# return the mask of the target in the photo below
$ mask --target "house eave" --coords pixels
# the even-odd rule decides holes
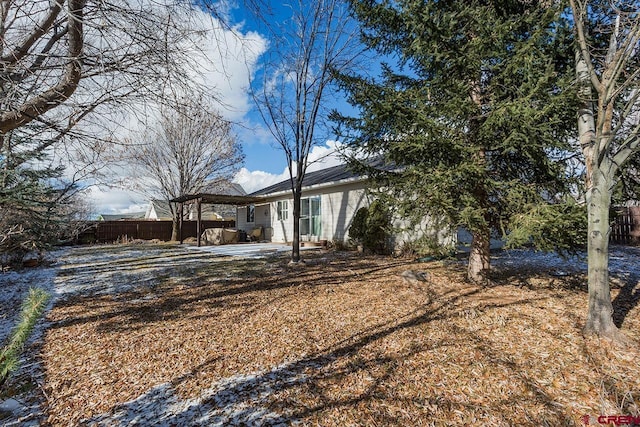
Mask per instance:
[[[170,202],[177,203],[186,203],[186,204],[198,202],[208,204],[239,205],[243,205],[252,204],[260,202],[263,198],[259,196],[224,195],[223,194],[201,193],[196,194],[184,195],[170,200]]]
[[[359,176],[357,177],[347,178],[342,180],[334,181],[306,186],[301,189],[302,193],[333,187],[366,181],[368,178],[365,176]],[[264,201],[269,202],[277,198],[291,194],[291,190],[290,189],[261,195]]]

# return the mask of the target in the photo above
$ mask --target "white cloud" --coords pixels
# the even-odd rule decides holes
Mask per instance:
[[[261,170],[251,171],[243,167],[236,175],[233,181],[241,185],[248,194],[258,190],[288,179],[289,175],[288,169],[286,167],[281,174],[272,174]]]
[[[344,163],[344,162],[339,155],[340,150],[344,148],[344,145],[338,141],[328,140],[324,146],[314,146],[309,154],[307,171],[309,172],[323,169],[338,165]]]
[[[107,188],[91,187],[88,196],[96,214],[130,213],[135,212],[141,212],[146,211],[147,205],[145,198],[138,194],[127,190],[115,188]]]
[[[199,51],[193,51],[192,56],[199,67],[195,71],[195,80],[215,90],[220,102],[221,114],[230,121],[241,122],[251,107],[251,99],[248,92],[248,85],[257,68],[257,62],[267,49],[268,43],[265,38],[254,32],[242,33],[241,28],[225,29],[216,26],[216,21],[203,17],[201,25],[205,26],[206,34]]]
[[[197,48],[188,48],[186,39],[185,44],[195,65],[189,70],[189,74],[195,83],[212,89],[216,94],[220,103],[220,112],[226,119],[236,122],[242,122],[250,109],[252,101],[248,92],[249,81],[255,73],[260,56],[267,50],[268,41],[257,32],[243,32],[241,27],[231,28],[224,26],[216,19],[204,11],[199,11],[190,19],[195,29],[204,34],[204,38],[198,41]],[[121,189],[92,189],[89,196],[89,201],[98,213],[123,213],[145,210],[143,197],[134,192]],[[152,121],[157,113],[153,108],[148,108],[124,118],[120,123],[121,128],[114,131],[119,139],[135,135],[132,130],[142,129]],[[121,183],[136,180],[136,176],[130,164],[112,166],[112,181]],[[120,150],[114,148],[114,153]]]
[[[238,172],[234,178],[234,182],[241,184],[247,193],[251,193],[279,182],[289,179],[289,172],[286,166],[281,174],[273,174],[259,170],[253,171],[243,168]],[[338,141],[329,140],[322,146],[314,146],[308,156],[309,164],[306,172],[311,172],[324,169],[344,163],[340,157],[339,152],[344,146]]]
[[[248,148],[255,144],[262,144],[276,146],[273,136],[267,127],[261,124],[251,123],[245,123],[237,128],[239,138]]]

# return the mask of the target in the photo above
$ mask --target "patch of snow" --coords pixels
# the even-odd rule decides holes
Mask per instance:
[[[269,396],[276,390],[304,382],[308,378],[301,373],[300,363],[280,365],[268,370],[246,375],[235,375],[218,381],[196,398],[181,400],[177,397],[170,383],[162,383],[135,399],[119,406],[112,411],[81,422],[91,426],[114,426],[137,425],[172,426],[176,425],[215,426],[243,425],[248,426],[281,426],[296,425],[296,421],[267,409]]]
[[[10,398],[1,403],[0,404],[0,411],[11,412],[12,412],[20,408],[22,405],[21,403],[14,399]]]
[[[64,257],[68,252],[67,248],[49,253],[46,257],[44,266],[17,271],[12,271],[0,273],[0,308],[0,345],[4,345],[9,337],[19,318],[22,304],[31,287],[45,290],[52,296],[45,311],[50,309],[55,301],[55,279],[59,265],[59,258]],[[2,411],[11,414],[9,418],[1,420],[4,427],[17,426],[24,427],[41,425],[45,418],[43,411],[44,398],[37,392],[28,392],[23,395],[8,399],[1,403]],[[47,323],[41,319],[36,325],[32,334],[25,346],[26,351],[22,355],[20,361],[20,367],[18,375],[29,380],[36,386],[42,386],[43,381],[42,368],[36,357],[33,350],[42,339]]]
[[[12,271],[0,273],[0,301],[0,305],[3,309],[0,312],[0,343],[4,343],[10,335],[12,329],[18,320],[22,304],[27,295],[30,288],[42,288],[50,294],[54,294],[54,280],[56,273],[56,266],[32,268],[21,271]]]
[[[142,286],[152,286],[156,284],[176,267],[187,268],[192,265],[194,269],[203,262],[209,260],[211,255],[204,253],[192,252],[182,248],[144,247],[133,249],[129,247],[116,248],[112,252],[102,247],[95,253],[88,252],[84,249],[69,255],[61,267],[55,280],[55,291],[57,296],[66,298],[72,295],[97,295],[114,294],[130,291]]]
[[[214,245],[210,246],[188,246],[189,250],[200,251],[220,256],[231,256],[252,259],[258,259],[267,257],[276,254],[284,252],[291,251],[291,246],[289,245],[274,243],[247,243],[243,244]],[[321,247],[309,246],[301,246],[299,251],[312,250],[317,250]]]
[[[492,267],[497,269],[520,268],[549,271],[551,275],[564,276],[578,273],[587,274],[587,261],[586,252],[564,258],[553,252],[543,252],[531,250],[510,250],[500,252],[492,256]],[[611,245],[609,253],[609,271],[611,276],[626,281],[640,281],[640,248],[625,246]]]
[[[30,287],[36,286],[51,292],[52,298],[49,307],[57,300],[79,294],[84,295],[117,294],[139,287],[152,285],[171,275],[175,268],[196,270],[198,266],[221,254],[209,248],[143,246],[139,247],[102,247],[78,248],[53,253],[58,262],[49,266],[0,274],[0,343],[6,340],[19,315],[20,306]],[[284,414],[278,414],[268,409],[270,396],[279,390],[306,381],[305,372],[314,362],[304,359],[251,374],[232,376],[217,382],[199,396],[183,400],[177,396],[171,383],[157,385],[136,399],[119,406],[109,413],[103,414],[86,421],[89,425],[105,426],[144,425],[168,426],[173,425],[290,425],[296,421]],[[564,259],[553,253],[536,252],[531,250],[512,250],[498,253],[492,258],[492,265],[498,269],[526,268],[544,270],[556,275],[584,274],[587,270],[586,255],[582,254]],[[37,425],[46,418],[42,411],[43,400],[36,387],[33,391],[3,403],[12,414],[10,418],[1,420],[2,425],[9,426]],[[610,252],[610,272],[613,277],[637,282],[640,278],[640,248],[612,246]],[[26,375],[37,385],[42,385],[43,375],[33,347],[24,356],[20,375]],[[40,321],[30,343],[41,340],[47,322]],[[268,252],[256,252],[254,256],[263,256]],[[228,276],[229,272],[220,272],[221,277]],[[142,299],[155,298],[152,293]]]

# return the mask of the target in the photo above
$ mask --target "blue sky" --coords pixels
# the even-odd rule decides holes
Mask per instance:
[[[239,135],[246,153],[245,168],[249,171],[262,171],[282,177],[286,164],[284,153],[280,150],[268,131],[259,114],[254,110],[250,110],[245,117],[250,128],[240,130]],[[241,23],[243,31],[254,32],[265,38],[271,50],[261,57],[262,60],[269,54],[273,54],[274,49],[268,35],[270,31],[266,26],[265,22],[255,18],[255,14],[238,4],[230,13],[235,23]],[[271,14],[263,17],[268,23],[275,22],[287,26],[286,21],[292,17],[292,7],[280,2],[269,1],[269,10]],[[310,156],[311,161],[324,156],[335,147],[334,136],[330,132],[327,136],[328,140],[326,146],[317,146]],[[331,104],[331,108],[338,108],[346,104],[337,97],[327,97],[327,102]],[[332,158],[322,163],[322,166],[311,165],[312,170],[322,167],[326,167],[335,164],[338,160]],[[255,80],[262,79],[263,70],[259,62],[254,74]]]
[[[235,179],[249,192],[256,190],[288,178],[284,153],[280,150],[255,109],[247,88],[251,79],[262,76],[261,60],[267,55],[269,47],[273,45],[267,36],[268,32],[261,23],[254,18],[252,13],[244,9],[239,5],[227,11],[234,32],[225,29],[209,19],[202,19],[211,25],[210,32],[205,49],[207,58],[213,63],[218,64],[208,67],[205,63],[200,77],[206,79],[208,84],[217,87],[220,98],[225,107],[221,109],[223,115],[237,124],[235,130],[245,155],[245,163]],[[101,187],[91,189],[91,202],[96,213],[137,212],[145,209],[147,202],[146,197],[123,188]],[[324,146],[315,147],[310,156],[311,161],[323,157],[323,162],[313,165],[309,170],[314,170],[335,165],[340,162],[337,156],[331,155],[337,143],[329,138]],[[288,7],[276,2],[272,19],[280,23],[286,21]],[[132,177],[123,176],[125,180]]]

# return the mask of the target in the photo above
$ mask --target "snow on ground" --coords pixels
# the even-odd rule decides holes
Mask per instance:
[[[249,258],[256,259],[289,251],[292,249],[289,245],[273,243],[249,243],[245,244],[237,244],[214,246],[202,246],[200,247],[192,246],[188,248],[195,250],[202,251],[221,256],[241,256],[245,258]],[[320,247],[308,246],[301,246],[299,251],[312,250],[316,250]]]
[[[492,266],[499,269],[514,268],[525,268],[549,271],[552,275],[564,276],[577,273],[587,273],[587,261],[585,253],[563,258],[554,253],[537,252],[530,250],[510,250],[497,253],[492,258]],[[609,271],[611,276],[626,281],[640,280],[640,248],[627,246],[611,245],[610,251]]]
[[[231,425],[264,426],[283,426],[295,424],[295,421],[270,411],[266,407],[270,395],[278,389],[305,382],[306,376],[300,373],[300,363],[283,364],[269,370],[246,375],[234,375],[217,382],[195,399],[178,400],[170,383],[160,384],[134,400],[124,403],[109,413],[83,421],[83,424],[99,426],[151,425],[162,426],[188,425],[195,426],[227,426]]]
[[[101,246],[92,248],[79,248],[53,253],[50,259],[58,259],[49,266],[0,274],[0,305],[3,309],[0,319],[0,342],[4,342],[18,318],[20,305],[30,287],[41,287],[53,295],[49,308],[58,300],[75,295],[103,295],[129,291],[139,286],[152,285],[162,277],[167,277],[177,265],[184,271],[192,265],[194,274],[198,266],[214,257],[242,254],[220,253],[203,248],[158,246],[112,247]],[[160,384],[135,400],[125,403],[111,413],[102,415],[86,422],[90,425],[110,426],[117,425],[226,425],[241,423],[245,425],[289,425],[290,421],[277,414],[268,411],[263,405],[275,384],[286,385],[301,379],[300,374],[290,373],[285,365],[250,375],[237,375],[220,381],[198,398],[182,401],[177,398],[170,384]],[[46,418],[42,411],[43,398],[32,392],[0,402],[0,426],[40,425]],[[20,374],[40,385],[43,380],[42,370],[33,354],[25,353]],[[269,247],[263,245],[259,250],[248,248],[248,258],[261,258],[277,252],[287,246]],[[35,345],[41,338],[47,322],[40,321],[31,341]],[[2,418],[7,413],[13,413],[9,418]]]
[[[26,297],[30,288],[40,288],[46,290],[52,297],[48,305],[47,310],[54,306],[55,280],[59,264],[57,259],[63,256],[69,251],[65,249],[49,253],[45,260],[45,266],[19,271],[12,271],[0,273],[0,345],[6,342],[19,318],[22,302]],[[33,390],[0,402],[0,424],[5,427],[14,426],[26,427],[31,426],[39,426],[45,418],[42,409],[44,398],[38,393]],[[40,364],[36,361],[36,355],[32,352],[26,351],[21,358],[19,376],[27,379],[38,387],[43,384],[44,378]],[[32,346],[36,346],[43,336],[45,328],[44,321],[39,321],[29,341]],[[11,414],[7,419],[4,414]]]
[[[196,250],[186,247],[152,246],[116,246],[108,247],[79,248],[54,252],[50,256],[52,263],[46,267],[0,273],[0,344],[6,340],[19,315],[20,306],[30,287],[40,287],[50,292],[53,297],[49,307],[57,300],[77,294],[87,295],[114,294],[152,283],[162,276],[170,275],[173,268],[179,265],[183,269],[193,265],[194,273],[198,264],[214,256],[224,255],[211,253],[211,249]],[[248,375],[236,375],[219,381],[197,398],[180,401],[170,384],[159,384],[136,399],[121,405],[110,412],[87,420],[87,424],[100,426],[125,425],[284,425],[292,422],[266,408],[268,396],[280,386],[306,381],[299,367],[293,363],[280,365],[268,370]],[[513,250],[496,253],[491,262],[496,269],[525,268],[545,270],[559,276],[586,272],[587,266],[584,254],[564,259],[553,253],[534,252],[530,250]],[[38,425],[45,419],[41,409],[43,398],[36,389],[0,403],[0,423],[4,426],[21,426]],[[610,253],[610,269],[612,277],[640,280],[640,248],[612,246]],[[20,374],[40,385],[44,380],[41,367],[32,351],[24,356]],[[30,342],[37,343],[41,339],[46,323],[40,322]],[[267,255],[263,253],[252,253],[251,257]]]

